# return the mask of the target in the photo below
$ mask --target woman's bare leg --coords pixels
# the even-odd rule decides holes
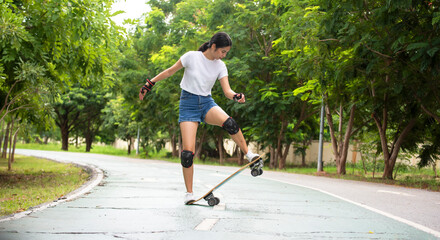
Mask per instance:
[[[195,147],[197,130],[199,123],[197,122],[180,122],[180,127],[182,139],[183,150],[185,150],[190,151],[194,153],[195,151]],[[192,193],[193,191],[193,181],[194,169],[193,164],[191,167],[187,168],[182,167],[185,184],[188,193]]]
[[[216,107],[211,108],[208,112],[205,117],[205,122],[211,125],[222,126],[223,124],[229,117],[220,107],[216,106]],[[230,135],[231,137],[244,153],[245,154],[249,153],[248,152],[248,147],[245,140],[241,130],[240,128],[239,132],[233,135]]]

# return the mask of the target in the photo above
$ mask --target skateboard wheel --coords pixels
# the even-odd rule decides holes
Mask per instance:
[[[212,206],[216,205],[217,201],[216,202],[216,198],[210,198],[206,201],[208,201],[208,205],[211,206]]]
[[[254,169],[251,171],[251,175],[255,177],[259,175],[260,175],[260,171],[258,169]]]
[[[216,197],[214,198],[216,202],[215,201],[215,205],[218,205],[220,203],[220,199]]]

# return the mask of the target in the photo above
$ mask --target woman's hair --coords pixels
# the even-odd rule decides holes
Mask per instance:
[[[212,44],[216,44],[216,48],[221,48],[225,47],[232,46],[232,41],[230,37],[227,33],[223,32],[219,32],[214,35],[213,36],[210,41],[206,42],[199,47],[198,51],[200,51],[204,52],[208,49],[211,48]]]

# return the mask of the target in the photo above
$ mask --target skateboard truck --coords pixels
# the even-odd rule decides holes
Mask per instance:
[[[250,167],[251,171],[251,175],[254,177],[256,177],[263,174],[263,169],[262,171],[263,165],[263,161],[260,157],[260,160],[256,162],[251,164]]]
[[[209,206],[219,205],[218,204],[220,203],[220,199],[214,196],[212,192],[210,193],[206,196],[205,195],[204,200],[206,200],[207,201]]]

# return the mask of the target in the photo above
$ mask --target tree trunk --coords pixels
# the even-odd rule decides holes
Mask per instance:
[[[179,153],[178,153],[176,140],[176,136],[174,133],[170,135],[172,136],[171,138],[172,152],[172,156],[175,157],[179,157]]]
[[[93,136],[89,136],[91,135],[90,133],[86,135],[86,152],[90,152],[91,150],[93,140]]]
[[[0,148],[1,148],[3,141],[5,131],[4,126],[4,122],[2,119],[1,123],[0,136]]]
[[[401,143],[406,135],[401,134],[398,138],[399,144],[395,143],[391,146],[392,150],[390,154],[388,147],[385,133],[381,134],[381,142],[385,143],[386,144],[382,144],[382,150],[388,154],[384,155],[384,162],[385,166],[382,178],[387,179],[393,179],[393,172],[394,168],[400,148]],[[411,128],[414,126],[407,125],[406,130],[408,127]],[[414,123],[415,125],[415,121],[414,119]],[[386,149],[383,148],[385,147]]]
[[[355,164],[356,164],[357,160],[358,145],[358,141],[356,140],[354,140],[354,142],[352,154],[352,163]]]
[[[130,155],[131,154],[132,144],[132,137],[129,137],[128,140],[128,153],[126,154]]]
[[[301,166],[304,167],[306,166],[306,156],[305,151],[302,151],[301,154],[302,159]]]
[[[206,130],[202,129],[202,132],[200,137],[199,140],[198,144],[196,144],[196,147],[195,158],[200,159],[201,152],[203,148],[203,143],[205,140],[206,134]]]
[[[9,141],[9,155],[8,157],[12,164],[11,158],[12,150],[12,145],[13,135],[12,133],[14,128],[15,122],[15,118],[13,117],[11,121],[12,122],[11,124],[10,131],[9,136],[10,134]]]
[[[8,123],[6,128],[4,140],[3,147],[2,158],[5,158],[6,160],[7,152],[8,145],[9,139],[9,135],[11,123]]]
[[[389,149],[386,136],[387,124],[385,121],[387,120],[387,114],[385,111],[383,114],[384,121],[383,119],[382,125],[380,119],[373,112],[372,116],[378,128],[381,141],[382,150],[384,157],[384,162],[385,166],[382,178],[387,179],[393,179],[393,172],[396,161],[402,144],[406,137],[409,133],[416,123],[416,119],[411,119],[409,122],[400,134],[400,135],[396,136],[397,138],[391,146],[391,153]]]
[[[70,132],[74,129],[74,125],[78,120],[80,114],[79,112],[77,113],[73,116],[68,116],[72,109],[68,108],[64,109],[65,113],[61,114],[55,107],[55,113],[57,114],[57,118],[55,120],[56,125],[60,128],[61,134],[62,146],[62,150],[67,151],[68,151],[69,141],[69,136]],[[69,119],[71,119],[70,123],[69,124]]]
[[[435,119],[439,124],[440,122],[440,116],[435,114],[434,112],[429,110],[422,104],[421,107],[424,112],[428,115]]]
[[[79,136],[78,131],[75,131],[75,147],[78,148],[79,148]]]
[[[287,156],[289,152],[291,143],[288,143],[284,149],[284,152],[280,155],[279,168],[280,169],[285,169],[286,167],[286,162]]]
[[[288,121],[284,119],[283,115],[281,118],[281,128],[278,135],[277,142],[276,156],[275,160],[277,164],[278,162],[278,168],[280,169],[284,169],[285,167],[285,159],[283,159],[283,155],[282,150],[283,144],[282,142],[284,138],[285,134],[285,130],[288,124]]]
[[[270,161],[269,166],[271,169],[275,168],[276,164],[276,162],[275,158],[276,158],[275,154],[275,150],[271,145],[270,147]]]
[[[239,158],[238,162],[239,166],[242,166],[244,162],[244,156],[245,156],[241,150],[238,146],[237,144],[236,149],[237,155]]]
[[[218,134],[217,138],[218,144],[219,160],[220,165],[223,165],[224,163],[224,159],[223,148],[224,150],[223,141],[223,136],[222,134]]]
[[[93,129],[91,119],[87,120],[87,127],[85,135],[86,145],[86,152],[90,152],[91,150],[92,145],[94,137],[94,131]]]
[[[62,144],[62,150],[67,151],[68,151],[69,139],[69,132],[68,127],[63,125],[61,128]]]
[[[342,143],[342,152],[340,161],[340,165],[339,169],[338,174],[342,174],[345,175],[346,173],[346,162],[348,154],[349,146],[350,139],[352,135],[352,131],[354,123],[354,114],[356,109],[356,105],[353,105],[350,110],[350,114],[348,123],[347,128],[345,132],[344,140],[340,143]],[[341,134],[342,136],[342,131]]]
[[[332,116],[331,111],[330,113],[330,108],[328,104],[325,104],[325,111],[328,124],[330,132],[332,146],[337,168],[337,169],[339,175],[340,170],[341,172],[340,165],[341,160],[340,156],[338,143],[336,135],[334,128]]]
[[[18,132],[20,128],[21,127],[18,127],[14,134],[13,143],[12,152],[10,157],[11,161],[11,163],[14,163],[15,159],[15,151],[17,139]]]
[[[438,174],[437,173],[437,163],[435,159],[433,163],[434,178],[437,178]]]
[[[342,175],[346,175],[346,162],[348,153],[350,137],[351,138],[354,121],[354,116],[356,105],[353,105],[350,110],[349,122],[345,131],[345,136],[343,133],[342,122],[343,124],[343,108],[341,102],[340,107],[340,114],[338,128],[338,133],[335,132],[334,128],[333,123],[332,115],[330,111],[330,107],[326,103],[326,116],[330,131],[332,145],[337,168],[337,173]],[[337,134],[339,135],[339,139],[335,136]],[[341,137],[344,136],[344,138]]]
[[[396,159],[395,159],[387,158],[389,159],[385,159],[385,166],[382,178],[387,179],[393,180],[393,174],[394,166]]]

